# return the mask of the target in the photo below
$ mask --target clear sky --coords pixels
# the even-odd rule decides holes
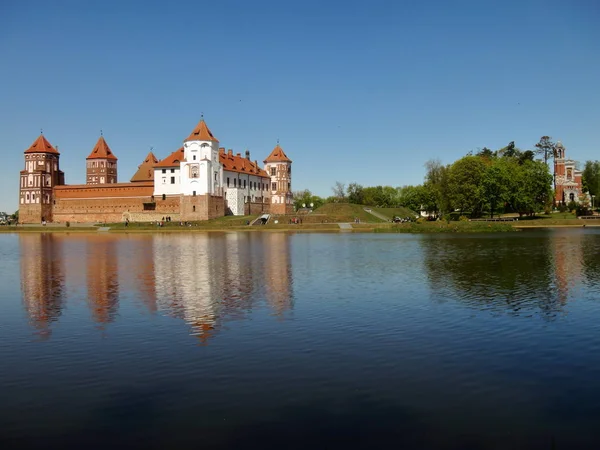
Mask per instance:
[[[278,140],[294,164],[293,190],[308,188],[318,195],[329,196],[334,181],[397,185],[421,183],[424,173],[423,163],[434,157],[448,164],[468,152],[486,146],[496,150],[514,140],[519,148],[531,149],[543,134],[564,142],[569,156],[577,160],[600,159],[597,133],[600,128],[600,4],[597,0],[547,1],[352,1],[124,1],[0,1],[0,211],[14,212],[18,206],[18,174],[24,165],[23,153],[42,131],[49,141],[58,148],[68,184],[85,182],[85,160],[102,132],[119,161],[119,180],[128,181],[151,148],[160,159],[178,148],[202,116],[222,145],[242,153],[249,148],[252,159],[264,160]]]

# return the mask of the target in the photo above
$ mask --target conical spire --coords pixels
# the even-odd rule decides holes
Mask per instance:
[[[206,124],[203,117],[202,117],[200,121],[188,138],[184,141],[214,141],[218,142],[218,140],[212,133]]]
[[[48,141],[42,133],[33,143],[24,153],[43,153],[60,154]]]
[[[286,155],[281,147],[278,142],[276,146],[271,153],[264,161],[265,163],[270,162],[292,162]]]
[[[117,158],[112,152],[105,140],[103,136],[101,135],[96,144],[94,148],[90,154],[86,159],[104,159],[117,160]]]
[[[152,152],[150,152],[145,159],[139,167],[137,171],[133,176],[130,181],[132,182],[147,181],[152,181],[154,178],[154,167],[158,162],[158,160]]]

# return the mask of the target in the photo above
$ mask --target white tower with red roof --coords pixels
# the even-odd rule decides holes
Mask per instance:
[[[265,166],[265,170],[271,179],[270,185],[271,197],[271,207],[270,209],[272,214],[294,214],[292,187],[291,189],[292,173],[292,161],[287,156],[281,147],[278,142],[276,146],[268,157],[264,160]]]
[[[209,129],[202,118],[188,138],[184,140],[183,153],[184,158],[180,163],[181,191],[183,195],[193,196],[206,194],[219,196],[223,195],[222,189],[223,169],[219,161],[219,142]]]

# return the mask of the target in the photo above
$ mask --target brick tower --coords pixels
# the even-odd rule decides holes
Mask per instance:
[[[59,168],[59,152],[48,141],[42,133],[25,152],[25,169],[20,172],[19,219],[20,223],[39,223],[43,221],[52,222],[53,200],[53,190],[55,186],[64,184],[64,174]]]
[[[582,187],[582,172],[576,169],[576,161],[566,158],[566,147],[559,141],[556,145],[554,161],[554,174],[555,204],[566,204],[572,201],[580,203],[585,196]]]
[[[90,155],[86,159],[86,184],[104,184],[117,183],[117,158],[112,152],[101,133],[101,135]]]
[[[265,166],[265,170],[271,178],[271,214],[294,214],[293,197],[291,187],[291,168],[292,162],[284,152],[278,142],[270,155],[264,160]]]

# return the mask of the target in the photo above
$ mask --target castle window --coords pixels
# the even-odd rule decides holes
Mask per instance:
[[[162,177],[162,183],[165,184],[166,184],[166,177]]]
[[[30,194],[28,192],[26,195],[26,199],[29,203],[30,198]]]
[[[276,167],[272,166],[270,170],[271,170],[271,176],[275,176],[276,174]]]
[[[194,204],[193,206],[193,212],[197,211],[196,210],[196,206]]]
[[[227,187],[231,186],[230,185],[230,179],[231,178],[227,177]]]
[[[288,192],[291,188],[291,184],[292,183],[288,182]]]
[[[162,194],[162,200],[166,200],[166,194]]]
[[[196,191],[193,191],[193,196],[196,196]]]
[[[243,180],[244,184],[244,188],[246,188],[246,180]]]
[[[238,178],[234,178],[234,187],[236,187],[237,179]]]
[[[175,169],[171,169],[171,173],[175,173]]]
[[[31,196],[31,200],[34,201],[35,201],[35,194],[32,194]]]
[[[199,176],[199,170],[198,166],[194,165],[195,166],[191,166],[191,173],[190,177],[193,178],[198,178]]]
[[[274,192],[277,188],[276,184],[274,181],[272,184],[272,189]]]
[[[171,184],[175,184],[175,177],[171,177]]]
[[[166,174],[166,169],[162,169],[162,173],[165,174]]]
[[[291,166],[288,166],[288,175],[292,174],[291,173]]]
[[[193,160],[196,160],[196,155],[193,155]]]

